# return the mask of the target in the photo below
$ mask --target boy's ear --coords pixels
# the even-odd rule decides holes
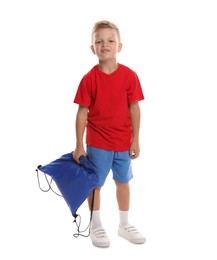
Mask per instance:
[[[92,44],[90,47],[93,53],[94,55],[95,53],[94,48]]]
[[[118,47],[118,51],[119,53],[122,49],[123,44],[121,43],[119,43]]]

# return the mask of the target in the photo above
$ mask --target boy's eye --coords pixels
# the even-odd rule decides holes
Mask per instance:
[[[94,44],[102,44],[107,42],[105,41],[98,40],[94,42],[96,43]],[[108,40],[107,43],[114,43],[116,41],[112,40]]]

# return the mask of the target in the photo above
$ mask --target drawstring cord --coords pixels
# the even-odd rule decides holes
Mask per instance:
[[[74,219],[73,223],[75,223],[77,227],[77,233],[75,233],[72,235],[76,238],[80,236],[87,237],[90,235],[90,225],[91,223],[93,210],[94,202],[95,189],[91,192],[93,193],[92,198],[91,209],[90,214],[90,218],[88,226],[83,230],[82,231],[80,230],[81,220],[81,216],[78,214],[73,215]],[[51,190],[52,192],[61,197],[63,197],[60,193],[59,195],[56,191],[55,192],[51,186],[53,178],[52,180],[52,177],[49,183],[49,181],[46,174],[44,172],[45,179],[48,185],[48,189],[46,190],[41,188],[39,176],[39,172],[41,165],[39,165],[36,170],[37,174],[38,185],[41,191],[42,190],[43,192],[47,192]],[[88,234],[87,235],[81,234],[88,230],[87,229],[89,228]],[[77,223],[77,217],[79,217],[79,221]]]
[[[95,189],[91,192],[93,193],[92,198],[91,209],[90,214],[90,218],[88,226],[84,230],[80,231],[81,220],[81,216],[76,214],[74,217],[75,217],[74,221],[72,221],[76,224],[77,228],[77,233],[75,233],[72,235],[76,238],[80,236],[87,237],[90,235],[90,226],[92,219],[92,215],[93,211],[94,201]],[[87,232],[88,227],[89,229],[88,233],[87,235],[81,234],[84,233],[86,230]],[[77,223],[76,218],[79,217],[79,221]]]
[[[62,197],[62,195],[57,193],[58,192],[55,192],[51,186],[52,180],[53,180],[51,177],[50,183],[47,176],[44,172],[44,176],[46,181],[48,185],[48,189],[46,190],[42,189],[40,183],[39,176],[39,172],[38,172],[40,169],[41,165],[39,165],[36,170],[37,174],[38,183],[39,187],[43,192],[47,192],[51,190],[52,192],[61,197]]]

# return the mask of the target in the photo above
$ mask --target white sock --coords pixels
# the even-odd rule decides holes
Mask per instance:
[[[95,229],[102,226],[100,215],[100,210],[96,210],[92,212],[92,218],[91,225],[91,229]]]
[[[128,215],[129,211],[119,211],[120,221],[119,226],[122,227],[128,224]]]

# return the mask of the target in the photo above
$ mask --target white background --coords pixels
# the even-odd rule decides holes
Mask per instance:
[[[1,150],[0,215],[1,259],[71,259],[89,257],[96,259],[110,259],[114,257],[154,260],[165,259],[169,260],[188,259],[217,259],[217,210],[216,167],[217,151],[216,93],[217,83],[217,21],[215,1],[207,0],[162,1],[158,0],[111,1],[86,0],[72,1],[58,0],[18,1],[3,0],[0,4],[0,103],[1,122],[0,133]],[[131,222],[147,237],[147,243],[139,246],[131,244],[117,236],[118,215],[114,186],[110,176],[102,192],[102,218],[111,242],[110,249],[101,249],[93,247],[89,238],[74,238],[72,233],[76,231],[69,211],[63,199],[51,193],[43,193],[38,187],[35,169],[38,164],[45,164],[74,149],[75,143],[74,123],[77,105],[73,104],[74,96],[81,77],[98,62],[90,50],[90,35],[94,23],[102,19],[111,20],[119,26],[122,36],[123,48],[117,59],[136,71],[140,79],[146,99],[140,103],[142,113],[141,128],[141,156],[133,162],[134,178],[131,183]],[[85,203],[80,209],[84,226],[88,223],[88,214]]]

